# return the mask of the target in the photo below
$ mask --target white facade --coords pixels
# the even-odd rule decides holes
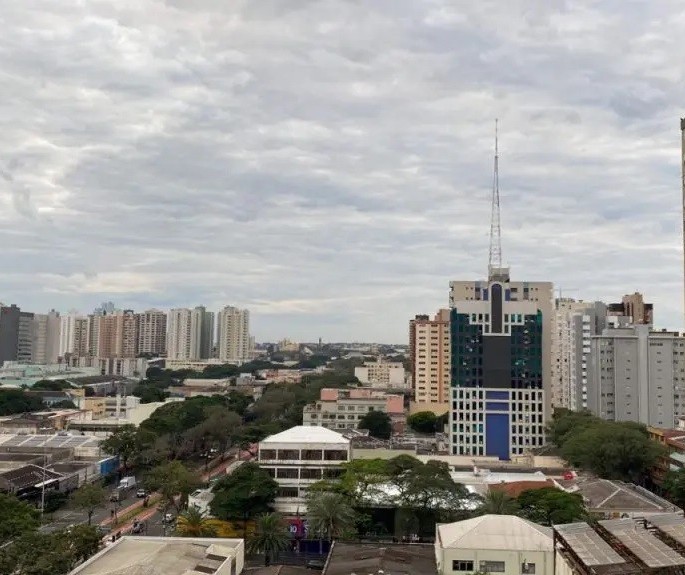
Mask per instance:
[[[229,362],[239,362],[248,361],[250,357],[249,311],[245,309],[241,309],[231,306],[226,306],[217,314],[218,332],[218,356],[222,361]]]
[[[202,305],[193,309],[179,308],[170,310],[168,319],[167,358],[174,360],[191,360],[195,361],[210,358],[214,341],[214,313],[208,312]]]
[[[37,364],[56,364],[59,356],[60,330],[60,315],[54,310],[47,314],[34,314],[32,322],[32,341],[31,362]]]
[[[450,524],[438,524],[436,528],[435,550],[439,575],[448,575],[459,574],[470,575],[475,572],[492,573],[500,573],[504,575],[554,575],[554,551],[552,530],[513,515],[486,515]]]
[[[355,376],[361,383],[369,386],[382,388],[393,387],[397,388],[404,387],[405,383],[405,370],[402,362],[387,362],[379,360],[374,362],[365,362],[363,366],[355,367]]]
[[[685,415],[685,337],[675,332],[651,331],[649,325],[635,325],[629,327],[605,329],[601,335],[592,338],[591,367],[588,394],[588,408],[601,418],[614,421],[633,421],[656,427],[672,428],[676,426],[678,418]]]
[[[351,460],[351,451],[350,442],[338,433],[323,427],[297,426],[283,432],[267,437],[259,443],[258,464],[270,474],[280,486],[274,505],[277,511],[287,513],[306,512],[305,500],[307,488],[318,481],[338,477],[342,472],[342,464]]]

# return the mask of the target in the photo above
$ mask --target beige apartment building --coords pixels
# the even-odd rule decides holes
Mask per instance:
[[[118,310],[111,314],[93,316],[94,329],[92,333],[97,334],[97,350],[96,357],[108,358],[112,357],[135,358],[137,354],[138,343],[139,321],[137,314],[130,310],[122,311]]]
[[[356,429],[361,419],[370,411],[380,411],[389,415],[395,429],[405,422],[403,395],[389,394],[383,391],[365,388],[349,389],[335,389],[323,388],[320,393],[320,400],[305,406],[303,410],[303,426],[320,426],[335,430]]]
[[[250,345],[249,312],[247,309],[241,309],[231,306],[226,306],[217,314],[218,334],[218,356],[222,361],[239,363],[249,360]]]
[[[151,354],[157,356],[166,354],[167,316],[165,312],[153,309],[137,314],[139,323],[138,332],[138,354]]]
[[[426,315],[417,315],[410,323],[410,355],[414,397],[410,410],[413,414],[420,411],[432,411],[439,415],[448,411],[450,394],[450,331],[449,310],[442,309],[431,319]]]
[[[387,388],[391,387],[398,388],[404,387],[405,383],[405,370],[402,362],[389,362],[378,359],[377,361],[369,362],[365,362],[363,366],[355,367],[355,377],[364,385],[380,388]]]

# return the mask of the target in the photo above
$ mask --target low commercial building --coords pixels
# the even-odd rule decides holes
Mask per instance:
[[[342,474],[342,464],[351,461],[350,441],[340,434],[324,427],[316,426],[296,426],[280,433],[267,437],[259,443],[257,463],[277,481],[279,487],[275,503],[276,510],[287,513],[306,512],[305,500],[307,489],[310,485],[323,479],[334,479]]]
[[[369,543],[346,543],[335,541],[331,548],[322,575],[348,575],[352,573],[376,575],[386,573],[390,575],[436,575],[436,556],[434,546],[425,544]]]
[[[670,471],[678,471],[685,468],[685,429],[666,429],[654,427],[649,427],[648,430],[649,435],[652,440],[664,446],[664,453],[658,457],[657,463],[650,473],[652,481],[658,486],[662,485],[665,475]]]
[[[373,362],[365,362],[363,366],[355,367],[354,374],[363,385],[378,388],[404,388],[406,377],[404,366],[401,362],[388,362],[379,359]]]
[[[400,431],[405,420],[404,409],[404,399],[402,395],[390,394],[383,391],[366,388],[336,389],[323,388],[320,393],[320,400],[303,408],[303,426],[320,426],[337,430],[356,429],[360,421],[368,412],[375,411],[386,413],[396,422],[396,431]]]
[[[69,575],[142,575],[146,574],[183,575],[241,575],[244,565],[244,541],[239,539],[179,537],[125,536],[105,548],[69,573]]]
[[[505,575],[554,575],[554,547],[551,529],[512,515],[486,515],[450,524],[438,524],[436,529],[435,553],[437,560],[437,571],[440,575],[481,572],[486,573],[501,573]]]

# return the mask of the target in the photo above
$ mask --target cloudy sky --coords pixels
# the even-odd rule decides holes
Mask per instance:
[[[680,0],[98,0],[0,0],[0,300],[36,312],[50,309],[90,311],[104,299],[126,308],[239,305],[249,308],[257,341],[279,338],[407,342],[407,321],[417,313],[432,313],[447,304],[449,280],[482,278],[487,268],[494,118],[500,118],[503,255],[515,279],[552,281],[572,298],[613,300],[638,289],[655,303],[658,327],[683,328],[679,117],[685,114],[685,4]]]

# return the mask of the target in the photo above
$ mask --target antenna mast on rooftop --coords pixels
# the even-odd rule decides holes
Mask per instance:
[[[498,163],[499,159],[498,152],[498,118],[495,121],[495,145],[494,168],[491,214],[490,241],[488,271],[488,278],[491,280],[495,279],[502,274],[501,224],[500,217],[500,205],[499,182]]]

